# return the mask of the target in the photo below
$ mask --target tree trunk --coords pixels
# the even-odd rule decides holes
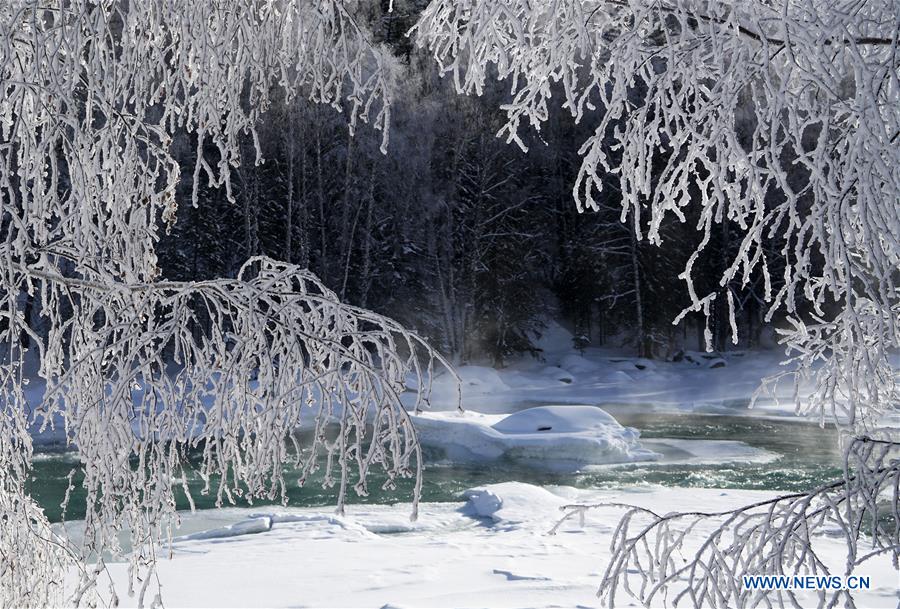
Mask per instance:
[[[371,259],[373,220],[374,194],[375,184],[375,167],[373,167],[367,200],[367,212],[365,228],[365,232],[363,240],[363,249],[361,277],[361,292],[359,304],[362,308],[367,308],[368,296],[371,284]]]
[[[325,211],[324,179],[322,165],[321,130],[319,126],[316,131],[316,160],[317,182],[317,196],[320,226],[320,245],[321,259],[319,263],[320,275],[327,276],[329,266],[328,262],[327,231],[327,221]]]
[[[633,280],[633,288],[635,297],[636,329],[637,352],[639,357],[652,357],[652,353],[648,353],[648,342],[644,325],[644,319],[643,304],[641,290],[641,275],[638,255],[637,228],[636,224],[637,220],[635,214],[632,214],[632,229],[630,232],[630,252]]]
[[[288,183],[287,188],[287,195],[285,203],[286,208],[285,215],[284,251],[283,258],[285,262],[290,263],[292,260],[292,240],[294,208],[294,167],[295,157],[294,126],[293,113],[288,110],[287,117],[287,179]]]

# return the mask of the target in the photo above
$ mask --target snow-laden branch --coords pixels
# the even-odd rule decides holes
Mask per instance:
[[[416,27],[419,44],[428,48],[461,93],[480,94],[487,78],[496,76],[510,84],[507,120],[499,135],[526,148],[520,132],[528,126],[539,131],[557,100],[579,121],[591,121],[595,133],[581,147],[583,160],[573,191],[579,210],[596,209],[621,197],[623,222],[630,214],[635,236],[661,245],[664,221],[695,219],[700,241],[682,274],[692,304],[675,321],[692,310],[709,317],[716,298],[725,297],[736,342],[733,286],[761,281],[770,321],[777,311],[790,325],[779,331],[791,357],[797,411],[815,413],[861,434],[878,427],[881,414],[900,405],[900,382],[891,358],[900,348],[900,75],[900,24],[895,0],[842,1],[826,0],[437,0],[429,5]],[[889,553],[897,566],[900,476],[895,443],[851,442],[843,482],[723,514],[661,514],[629,507],[616,532],[601,592],[611,608],[621,588],[648,605],[679,599],[695,607],[800,606],[791,591],[777,596],[740,588],[741,574],[823,573],[813,533],[827,525],[839,527],[848,549],[847,574],[873,553]],[[741,231],[740,245],[725,266],[719,289],[705,295],[695,289],[693,268],[722,222]],[[819,607],[854,603],[848,592],[818,595]],[[716,521],[713,533],[696,546],[692,529]],[[802,400],[801,384],[814,381],[811,398]],[[588,506],[572,506],[570,515],[583,515]],[[783,265],[781,282],[773,281],[772,272]],[[896,440],[897,430],[891,430],[883,441]],[[621,191],[605,192],[615,182]]]
[[[878,556],[888,556],[896,569],[900,564],[900,508],[895,490],[900,482],[900,444],[890,438],[897,438],[897,430],[888,430],[877,436],[850,439],[844,454],[845,476],[809,492],[791,493],[724,512],[674,512],[662,514],[649,509],[605,504],[564,506],[565,515],[552,531],[574,515],[584,520],[586,512],[601,507],[623,507],[626,511],[612,537],[609,561],[598,593],[609,607],[616,607],[617,594],[626,593],[648,606],[669,602],[674,606],[741,608],[781,606],[807,607],[810,600],[799,598],[795,590],[782,590],[775,599],[771,590],[743,586],[742,577],[747,574],[774,576],[841,576],[843,580],[865,571],[864,564]],[[847,559],[838,572],[820,556],[824,538],[842,538],[848,549]],[[849,590],[820,591],[816,607],[855,606]],[[711,533],[699,531],[711,526]]]
[[[43,314],[54,322],[48,339],[36,342],[42,353],[39,375],[48,384],[34,418],[45,427],[60,419],[64,421],[66,442],[76,447],[83,464],[87,506],[83,552],[118,551],[120,531],[127,531],[135,548],[150,546],[164,538],[175,519],[174,487],[192,500],[186,482],[188,449],[202,454],[198,472],[219,503],[244,498],[284,499],[287,485],[282,473],[287,461],[301,470],[299,485],[322,466],[325,486],[338,486],[338,508],[342,510],[348,491],[366,495],[368,471],[375,466],[386,472],[385,488],[393,488],[399,478],[416,477],[414,504],[418,500],[422,461],[414,429],[399,397],[409,381],[421,387],[419,400],[428,394],[434,354],[420,339],[389,319],[343,304],[308,271],[260,257],[248,262],[235,280],[216,280],[192,283],[110,284],[73,279],[23,268],[19,280],[41,278]],[[4,402],[26,410],[22,361],[5,366]],[[152,560],[136,552],[133,567],[152,566]],[[88,570],[84,584],[93,584],[97,574]],[[305,446],[297,430],[312,439]]]
[[[816,375],[817,390],[811,401],[797,406],[800,410],[840,414],[841,421],[862,430],[900,400],[896,370],[889,365],[888,352],[900,348],[900,302],[896,280],[900,261],[900,64],[897,7],[894,1],[838,2],[824,0],[727,2],[688,0],[438,0],[427,7],[415,29],[420,45],[427,46],[461,93],[480,94],[486,79],[495,75],[511,84],[511,100],[503,107],[508,119],[500,134],[524,147],[520,132],[527,125],[540,130],[556,97],[576,119],[593,121],[595,133],[582,147],[583,162],[573,190],[579,209],[600,208],[606,195],[603,180],[615,175],[621,189],[623,219],[633,213],[637,235],[660,244],[663,219],[672,217],[684,222],[695,208],[700,242],[683,273],[694,311],[709,314],[711,302],[731,292],[696,293],[692,267],[710,241],[716,223],[728,222],[742,230],[742,242],[720,279],[722,286],[748,284],[762,274],[769,319],[779,310],[791,320],[782,340],[792,350],[800,378]],[[783,287],[774,290],[765,246],[775,238],[782,240]],[[728,298],[733,328],[734,302]]]
[[[15,0],[0,3],[0,440],[0,606],[94,603],[104,561],[89,568],[86,564],[120,548],[120,534],[130,537],[131,581],[141,605],[149,593],[157,546],[175,522],[175,489],[189,497],[187,455],[201,455],[197,470],[218,503],[243,498],[285,499],[284,463],[292,462],[301,470],[300,485],[321,466],[325,484],[337,486],[339,508],[351,492],[366,494],[368,471],[382,469],[389,488],[400,478],[415,477],[414,503],[419,497],[422,462],[416,435],[399,397],[407,383],[419,386],[418,403],[427,400],[432,364],[445,362],[420,339],[389,319],[344,304],[309,271],[261,257],[247,262],[236,278],[187,283],[163,281],[154,250],[162,229],[175,221],[181,175],[193,175],[193,205],[202,179],[231,195],[230,171],[240,163],[240,138],[249,133],[256,144],[256,163],[262,161],[254,129],[279,87],[288,100],[299,95],[345,112],[351,131],[363,120],[388,133],[391,80],[389,57],[354,19],[358,6],[343,0],[294,1],[220,0]],[[32,455],[32,430],[61,424],[65,442],[79,453],[87,498],[83,544],[56,536],[26,490]],[[171,147],[174,137],[189,133],[197,145],[196,165],[183,172]]]

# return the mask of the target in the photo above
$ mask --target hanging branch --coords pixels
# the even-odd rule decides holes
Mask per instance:
[[[858,437],[850,440],[844,452],[845,477],[807,492],[792,493],[721,512],[675,512],[661,514],[649,509],[618,504],[570,505],[560,508],[567,513],[550,532],[577,515],[583,524],[586,512],[599,508],[619,507],[626,510],[612,536],[609,559],[598,593],[608,607],[616,607],[617,594],[623,591],[647,606],[668,602],[695,607],[740,609],[762,606],[808,606],[810,601],[791,588],[777,592],[743,585],[743,578],[749,575],[842,577],[843,581],[860,572],[860,567],[878,556],[889,556],[895,569],[900,567],[900,504],[897,500],[897,489],[900,484],[900,442],[893,441],[899,430],[884,430],[879,437]],[[826,530],[846,543],[847,557],[842,571],[835,573],[820,555],[822,535]],[[851,590],[819,590],[816,607],[835,607],[840,600],[854,607]],[[712,533],[697,534],[700,529],[711,526]]]
[[[408,383],[419,386],[417,408],[427,400],[433,364],[447,364],[428,345],[390,319],[344,304],[309,271],[265,258],[248,260],[235,278],[181,283],[160,278],[155,248],[161,231],[176,221],[181,170],[171,146],[175,135],[191,133],[197,143],[192,202],[196,207],[201,179],[231,195],[231,172],[240,162],[263,162],[255,129],[269,106],[272,90],[281,88],[287,101],[301,95],[345,113],[352,132],[362,120],[381,130],[387,144],[392,76],[389,57],[356,21],[357,3],[340,0],[297,2],[146,0],[13,0],[0,6],[0,441],[0,606],[75,605],[117,601],[97,597],[104,553],[121,553],[120,534],[130,537],[130,584],[140,606],[150,593],[157,546],[177,523],[175,487],[194,503],[185,480],[189,452],[202,455],[197,470],[218,505],[241,498],[286,499],[285,462],[300,468],[302,485],[322,466],[325,486],[336,486],[340,510],[352,492],[365,496],[369,471],[383,469],[388,489],[404,478],[414,478],[413,506],[421,495],[421,448],[399,395]],[[26,490],[32,459],[32,429],[61,425],[65,443],[79,454],[86,499],[83,543],[56,536]],[[255,142],[255,159],[241,158],[239,143],[245,133]],[[62,584],[75,573],[75,586]]]
[[[486,79],[496,77],[510,84],[507,121],[498,134],[525,149],[521,133],[527,126],[539,131],[548,118],[548,104],[557,101],[578,121],[591,121],[595,133],[581,146],[582,164],[572,191],[579,211],[603,207],[609,183],[621,190],[622,221],[631,220],[635,236],[661,245],[663,220],[696,217],[699,241],[682,274],[691,303],[673,322],[694,311],[709,317],[718,292],[697,293],[692,269],[723,222],[740,230],[740,243],[719,279],[720,287],[749,285],[761,275],[768,322],[778,313],[788,324],[779,330],[788,355],[785,372],[765,381],[761,392],[792,376],[796,411],[835,424],[858,436],[876,436],[884,414],[900,405],[900,376],[889,358],[900,349],[900,173],[900,60],[900,24],[895,1],[751,0],[740,2],[681,0],[437,0],[429,5],[414,29],[419,45],[429,50],[460,93],[481,95]],[[848,474],[838,484],[721,514],[657,514],[637,507],[627,511],[614,536],[613,556],[600,589],[611,607],[621,586],[643,602],[660,604],[663,592],[701,607],[798,606],[792,594],[772,598],[738,588],[741,574],[823,572],[811,533],[826,523],[838,523],[848,546],[848,574],[868,555],[858,550],[860,540],[871,535],[872,553],[889,553],[897,564],[898,482],[896,446],[858,439],[847,454]],[[777,254],[784,269],[781,289],[774,289],[768,247],[774,240],[784,244]],[[720,524],[700,547],[693,547],[692,529],[711,520]],[[729,289],[727,306],[734,339],[737,343],[734,302]],[[836,603],[844,593],[819,597],[820,607]],[[583,515],[587,506],[572,506],[570,515]],[[688,559],[683,567],[674,557],[683,550]],[[809,381],[813,393],[801,397]]]

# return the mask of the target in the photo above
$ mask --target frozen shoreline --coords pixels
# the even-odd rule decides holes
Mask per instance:
[[[315,508],[288,508],[269,511],[233,508],[185,514],[181,532],[194,531],[194,535],[172,543],[173,558],[159,560],[158,571],[164,604],[171,607],[299,607],[507,607],[600,606],[595,591],[605,565],[610,537],[621,510],[605,508],[589,512],[583,528],[576,519],[566,522],[555,536],[547,533],[560,518],[559,506],[569,503],[614,501],[678,511],[702,506],[709,510],[727,509],[776,495],[770,492],[731,490],[662,488],[589,491],[565,487],[538,487],[520,483],[506,483],[469,490],[467,502],[422,504],[418,522],[409,522],[410,504],[349,506],[346,516],[336,516]],[[858,605],[874,608],[897,606],[898,576],[886,559],[871,562],[864,572],[871,576],[872,590],[854,596]],[[844,558],[840,541],[823,537],[820,541],[825,556],[838,574]],[[126,564],[108,564],[123,606],[133,606],[136,600],[125,595]],[[636,602],[622,594],[622,606],[637,606]]]

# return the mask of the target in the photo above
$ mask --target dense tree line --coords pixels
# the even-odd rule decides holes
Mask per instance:
[[[381,134],[365,126],[350,135],[345,117],[331,109],[302,99],[278,99],[258,130],[263,163],[254,165],[254,142],[247,136],[231,202],[222,188],[200,187],[198,207],[190,205],[196,141],[185,135],[177,143],[184,174],[177,219],[158,249],[165,275],[184,280],[233,274],[248,256],[262,254],[310,268],[344,300],[391,316],[424,335],[460,363],[485,358],[499,365],[512,353],[535,352],[533,341],[547,318],[561,319],[573,330],[577,346],[623,344],[648,357],[669,357],[680,348],[702,348],[706,321],[693,313],[676,325],[670,323],[689,302],[680,275],[699,238],[694,217],[680,223],[666,217],[662,230],[668,245],[661,249],[638,238],[633,215],[622,221],[616,179],[610,176],[600,210],[579,214],[572,201],[572,188],[580,162],[578,148],[589,129],[556,108],[540,132],[522,133],[528,152],[495,136],[506,119],[500,110],[508,85],[496,82],[478,98],[459,96],[438,74],[431,58],[414,48],[405,34],[425,2],[412,0],[376,6],[360,17],[392,51],[394,80],[400,91],[392,108],[390,143],[385,154],[380,151]],[[741,346],[756,346],[765,327],[762,277],[753,277],[750,287],[699,285],[705,289],[731,290],[739,308],[738,331]],[[737,246],[726,221],[694,267],[694,277],[712,284]],[[731,343],[724,297],[717,300],[709,326],[715,349],[727,349]],[[772,239],[770,264],[778,260],[783,245]]]

